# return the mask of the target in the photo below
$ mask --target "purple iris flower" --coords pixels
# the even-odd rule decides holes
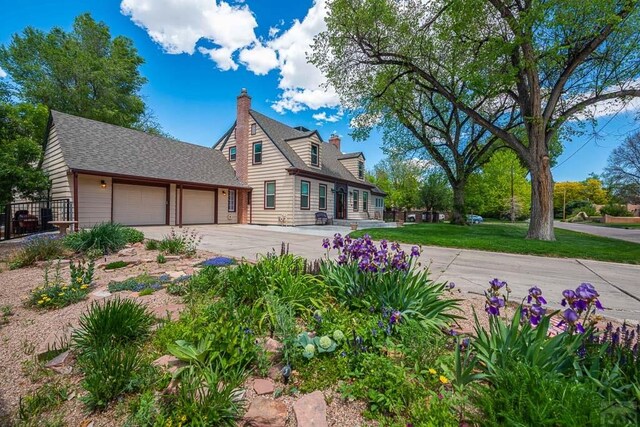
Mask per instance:
[[[534,301],[539,304],[547,304],[547,303],[546,299],[542,296],[542,292],[540,288],[538,286],[534,286],[529,289],[529,293],[527,299],[527,303],[532,303],[530,302]]]
[[[322,244],[323,248],[328,249],[329,249],[330,245],[330,240],[328,238],[324,238]]]
[[[500,314],[500,308],[504,307],[505,303],[504,298],[496,296],[492,296],[487,298],[485,305],[485,310],[488,314],[496,316]]]
[[[495,278],[489,282],[490,285],[493,290],[496,291],[507,285],[508,284],[504,281],[501,281],[497,278]]]
[[[413,257],[419,257],[420,255],[420,250],[418,246],[414,246],[411,248],[411,252],[410,256]]]
[[[393,325],[394,324],[400,323],[402,316],[401,312],[396,310],[397,311],[393,311],[390,317],[389,322],[389,323]]]

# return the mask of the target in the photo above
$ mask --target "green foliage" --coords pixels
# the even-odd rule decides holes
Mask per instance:
[[[162,254],[158,254],[156,260],[159,264],[163,264],[166,263],[166,259],[164,255]]]
[[[146,273],[141,274],[141,275],[123,280],[119,282],[110,282],[108,285],[109,292],[132,291],[139,292],[145,289],[150,289],[155,290],[159,289],[171,279],[166,275],[158,277],[152,276]]]
[[[555,313],[544,316],[535,328],[527,322],[520,322],[521,310],[517,309],[509,322],[497,316],[489,316],[489,330],[484,330],[474,312],[476,339],[471,342],[476,354],[479,368],[488,375],[489,382],[494,380],[497,370],[506,369],[512,362],[521,362],[531,367],[536,367],[543,372],[560,373],[571,373],[577,360],[577,351],[582,344],[583,337],[579,334],[573,335],[566,333],[558,334],[552,337],[548,336],[551,318]]]
[[[382,161],[375,166],[372,178],[372,182],[388,194],[385,198],[385,206],[402,209],[416,207],[420,205],[420,176],[424,173],[424,169],[415,163],[412,163],[400,158],[391,157]]]
[[[632,213],[628,211],[625,205],[615,204],[611,203],[604,206],[599,210],[602,215],[606,214],[607,215],[621,217],[628,217],[632,216]]]
[[[198,245],[202,239],[198,234],[197,230],[193,229],[185,228],[179,233],[172,227],[169,235],[165,235],[158,245],[159,250],[170,254],[191,256],[195,255]]]
[[[49,188],[49,180],[45,173],[37,166],[43,156],[42,141],[48,118],[48,112],[46,106],[23,103],[13,105],[4,100],[3,89],[0,85],[0,166],[0,207],[12,201],[14,196],[18,194],[25,198],[46,196],[46,192]]]
[[[160,416],[161,410],[160,406],[156,401],[153,391],[147,390],[139,395],[128,405],[129,415],[124,425],[126,427],[134,427],[153,426],[156,419]]]
[[[136,343],[146,338],[149,334],[149,330],[153,320],[148,310],[144,304],[127,299],[114,298],[107,300],[103,303],[93,302],[88,312],[80,316],[79,327],[73,331],[73,339],[74,345],[81,354],[88,353],[98,348]]]
[[[310,337],[306,331],[297,336],[296,343],[297,346],[303,349],[302,355],[307,359],[312,359],[316,354],[331,353],[335,351],[340,344],[326,335],[320,336]],[[344,335],[342,335],[343,339]]]
[[[269,328],[271,335],[279,339],[283,346],[282,351],[284,361],[288,363],[290,360],[296,344],[296,321],[293,308],[272,292],[268,292],[265,296],[264,301],[264,313],[258,322],[262,330],[264,321],[268,320],[269,324]]]
[[[34,418],[39,419],[43,413],[50,411],[66,401],[69,393],[68,388],[64,385],[56,381],[52,381],[44,384],[39,388],[33,392],[21,397],[19,401],[18,416],[21,422],[28,422]]]
[[[377,273],[361,272],[356,263],[341,265],[330,262],[326,262],[321,265],[321,275],[329,288],[338,301],[352,308],[367,310],[373,308],[376,312],[386,308],[399,311],[404,318],[420,320],[425,326],[442,327],[457,317],[450,312],[457,309],[458,300],[442,298],[447,287],[445,283],[435,283],[428,278],[429,274],[428,270],[406,272],[397,270]]]
[[[445,212],[451,210],[453,195],[452,190],[446,175],[440,171],[431,171],[425,175],[425,178],[422,182],[420,190],[421,202],[422,202],[419,206],[439,212]]]
[[[146,240],[145,245],[145,249],[150,251],[153,250],[158,250],[159,248],[159,242],[156,240],[148,239],[150,240]]]
[[[76,269],[76,275],[75,279],[68,283],[63,280],[60,273],[60,262],[58,261],[55,268],[54,278],[50,278],[50,264],[45,267],[44,274],[43,285],[31,291],[27,303],[30,306],[40,308],[61,308],[85,299],[88,293],[91,291],[90,282],[93,272],[91,267],[90,275],[86,271],[79,272]]]
[[[159,133],[159,127],[153,120],[139,92],[146,79],[140,75],[139,68],[145,61],[138,53],[130,39],[122,36],[112,37],[106,24],[94,20],[89,14],[85,13],[75,18],[72,31],[68,32],[56,26],[47,33],[33,27],[26,27],[21,34],[14,34],[9,44],[0,48],[0,66],[8,73],[15,84],[16,94],[23,101],[35,104],[42,104],[56,110],[112,124]]]
[[[80,398],[90,409],[103,409],[113,400],[122,394],[140,389],[148,380],[149,376],[153,370],[149,364],[144,361],[138,348],[134,346],[126,346],[100,343],[100,345],[82,353],[78,361],[79,367],[85,375],[81,385],[88,393]]]
[[[111,262],[105,265],[104,269],[107,270],[113,270],[123,268],[129,265],[130,263],[125,261],[119,260],[117,261]]]
[[[20,251],[13,255],[9,261],[9,268],[14,269],[21,268],[33,265],[37,261],[47,261],[59,258],[65,255],[66,251],[63,244],[63,241],[56,236],[44,235],[36,235],[28,238],[25,244]]]
[[[317,390],[323,390],[334,386],[344,380],[348,379],[350,371],[349,360],[347,357],[317,357],[307,363],[300,363],[295,366],[298,372],[299,386],[301,392],[305,393]]]
[[[146,288],[142,290],[137,294],[140,296],[145,296],[152,295],[154,292],[154,290],[150,288]]]
[[[202,369],[188,369],[184,371],[177,393],[167,401],[166,413],[157,424],[162,425],[187,425],[236,426],[236,420],[241,414],[244,408],[244,403],[242,399],[242,392],[239,388],[245,379],[245,375],[241,372],[233,372],[225,371],[215,367],[206,367]]]
[[[495,218],[510,218],[513,201],[514,220],[528,217],[531,205],[531,184],[527,179],[528,169],[523,166],[516,153],[511,150],[497,150],[487,163],[482,166],[481,170],[471,175],[466,188],[466,197],[467,207],[469,211],[483,216]],[[511,195],[511,187],[513,183],[513,199]]]
[[[94,260],[90,260],[88,264],[85,264],[84,260],[79,260],[77,265],[72,261],[70,261],[70,273],[71,283],[84,284],[90,285],[93,281],[93,276],[95,268],[95,264]]]
[[[134,228],[128,227],[123,227],[122,229],[122,233],[126,242],[131,244],[136,243],[142,242],[144,239],[144,233]]]
[[[609,201],[609,196],[607,190],[603,188],[603,183],[598,177],[590,177],[585,180],[580,182],[572,181],[559,182],[554,185],[554,191],[553,195],[554,205],[554,210],[557,217],[561,217],[564,203],[565,204],[567,213],[577,211],[582,208],[591,216],[596,213],[586,209],[594,204],[607,204]]]
[[[105,222],[96,225],[89,230],[84,229],[78,232],[67,235],[65,239],[65,244],[70,248],[76,252],[80,252],[85,253],[91,249],[96,249],[101,250],[104,254],[120,251],[127,243],[127,237],[129,237],[129,232],[126,227],[116,223]]]
[[[477,421],[483,425],[490,426],[516,425],[523,426],[575,426],[600,425],[606,418],[599,395],[584,385],[571,380],[567,380],[555,373],[551,373],[529,363],[519,363],[515,361],[496,370],[492,387],[478,387],[477,392],[472,395],[472,401],[480,411]]]

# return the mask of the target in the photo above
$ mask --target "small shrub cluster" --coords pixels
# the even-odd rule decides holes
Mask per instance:
[[[92,260],[87,264],[79,260],[78,264],[70,263],[71,279],[68,283],[62,279],[60,271],[60,262],[58,261],[52,278],[50,274],[50,265],[45,266],[44,277],[42,286],[36,288],[30,293],[27,305],[38,308],[61,308],[85,299],[88,294],[91,290],[91,284],[93,279],[94,267],[94,263]]]
[[[101,223],[88,230],[84,229],[78,232],[70,234],[65,237],[65,245],[77,253],[86,253],[90,251],[106,254],[116,252],[124,248],[126,244],[141,242],[144,238],[143,233],[130,227],[125,227],[119,223]]]
[[[172,280],[167,274],[156,277],[144,273],[144,274],[118,282],[110,282],[108,285],[109,292],[131,291],[136,292],[140,292],[146,289],[149,289],[153,291],[158,290],[162,288]]]
[[[199,233],[194,229],[185,228],[179,233],[172,227],[169,235],[164,236],[162,240],[159,242],[158,249],[166,253],[174,255],[182,255],[191,256],[195,255],[198,245],[203,238],[197,234]]]
[[[129,262],[118,260],[120,261],[117,261],[111,262],[105,265],[104,269],[107,270],[113,270],[122,268],[126,267],[130,264]]]
[[[116,299],[108,300],[102,304],[94,302],[87,313],[81,315],[79,328],[74,331],[72,338],[74,347],[78,354],[78,365],[84,374],[82,385],[87,393],[80,399],[91,409],[103,409],[113,400],[124,393],[136,391],[147,383],[152,369],[148,362],[143,358],[140,348],[147,336],[153,319],[144,305],[130,300]]]
[[[25,238],[25,245],[9,260],[9,268],[14,269],[21,268],[33,265],[37,261],[47,261],[63,257],[66,252],[62,239],[57,235],[44,234],[40,236],[36,234]]]

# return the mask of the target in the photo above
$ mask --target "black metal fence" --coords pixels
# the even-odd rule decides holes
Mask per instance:
[[[2,239],[6,240],[31,234],[55,230],[58,229],[51,224],[52,221],[73,221],[73,205],[71,199],[51,199],[46,200],[10,203],[0,209],[0,234]]]

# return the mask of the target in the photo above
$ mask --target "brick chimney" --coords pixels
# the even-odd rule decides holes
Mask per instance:
[[[331,145],[334,145],[340,152],[341,148],[340,146],[341,140],[339,136],[335,133],[331,135],[328,141]]]
[[[237,98],[237,114],[235,135],[236,141],[236,157],[235,166],[236,174],[239,180],[247,185],[248,182],[248,172],[250,152],[249,142],[250,124],[250,120],[251,98],[248,94],[246,89],[242,88],[240,95]],[[237,195],[238,223],[247,223],[249,218],[248,209],[248,191],[240,190]]]

